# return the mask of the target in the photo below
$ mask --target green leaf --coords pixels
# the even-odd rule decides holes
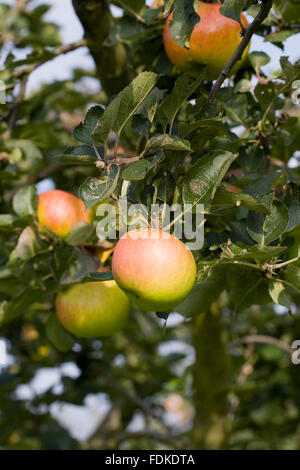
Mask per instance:
[[[196,130],[202,130],[206,137],[208,132],[214,136],[221,135],[225,135],[226,129],[223,122],[217,120],[209,119],[205,119],[199,121],[189,122],[185,122],[179,123],[178,130],[179,134],[184,137],[192,132]]]
[[[283,279],[285,280],[300,293],[300,267],[294,264],[289,264],[285,269],[283,273]]]
[[[11,228],[13,225],[16,218],[14,215],[10,214],[0,214],[0,230],[3,229]]]
[[[104,111],[104,107],[97,105],[90,107],[85,117],[84,123],[85,127],[89,129],[92,132],[96,127],[98,121],[102,115]]]
[[[60,277],[59,281],[60,285],[69,285],[81,282],[81,281],[88,273],[92,272],[96,273],[98,266],[95,258],[91,256],[88,252],[80,248],[75,248],[72,253],[71,257],[69,258],[67,268]]]
[[[100,119],[93,135],[95,140],[97,143],[106,145],[110,132],[113,131],[117,134],[117,141],[126,124],[137,111],[155,85],[159,76],[152,72],[142,72],[109,104]]]
[[[204,74],[199,76],[197,79],[194,79],[183,73],[176,81],[174,87],[172,91],[162,102],[159,108],[158,113],[158,118],[162,125],[165,133],[168,122],[172,128],[176,116],[179,110],[184,103],[194,92],[199,86],[204,79]]]
[[[212,202],[213,205],[224,205],[235,206],[239,207],[240,206],[245,207],[253,211],[261,212],[267,214],[271,213],[270,212],[267,207],[266,207],[256,199],[250,195],[245,193],[241,192],[236,193],[236,192],[229,191],[223,187],[219,187],[216,192],[215,196]]]
[[[162,149],[169,150],[182,151],[186,151],[191,152],[190,142],[186,140],[180,138],[176,136],[171,138],[168,134],[163,134],[161,135],[157,135],[150,138],[147,142],[143,153],[147,153],[151,150],[154,151]]]
[[[82,283],[93,282],[97,282],[104,281],[113,280],[113,276],[111,271],[106,271],[108,272],[90,272],[86,274],[81,278],[80,282]]]
[[[66,238],[65,239],[66,243],[67,243],[74,246],[78,246],[82,245],[88,241],[90,239],[94,232],[94,227],[90,224],[83,221],[80,221],[73,226],[70,232]]]
[[[288,295],[284,286],[280,281],[276,280],[272,281],[270,281],[269,293],[274,303],[279,304],[289,309],[290,309],[291,301],[290,297]]]
[[[93,144],[92,134],[96,126],[98,121],[103,114],[104,110],[101,106],[94,106],[90,108],[86,115],[84,122],[79,124],[73,131],[73,135],[75,139],[85,144],[92,146]]]
[[[89,178],[80,186],[79,191],[80,198],[82,199],[87,209],[92,208],[92,207],[110,197],[110,196],[114,191],[117,185],[120,171],[119,166],[115,165],[112,165],[109,173],[106,177],[101,179],[97,179],[92,177]]]
[[[167,203],[169,201],[173,199],[174,192],[176,185],[175,180],[173,175],[169,170],[165,170],[162,175],[161,175],[155,180],[152,183],[155,188],[157,188],[156,197],[160,200]]]
[[[279,85],[274,83],[275,82],[270,82],[266,84],[262,83],[258,83],[255,88],[254,93],[256,98],[259,102],[260,105],[262,109],[263,110],[273,102],[280,93],[280,89]]]
[[[159,103],[163,97],[164,95],[162,91],[157,87],[154,87],[150,92],[143,102],[139,108],[138,107],[137,113],[142,115],[148,118],[149,122],[152,123],[154,119]]]
[[[248,254],[249,252],[249,257],[253,258],[257,261],[261,263],[262,263],[273,258],[278,256],[284,252],[286,251],[286,247],[278,246],[269,246],[253,245],[255,246],[247,247]]]
[[[148,172],[159,162],[163,159],[163,155],[160,151],[157,155],[151,158],[143,159],[130,163],[123,168],[121,175],[123,179],[130,181],[134,181],[143,180]]]
[[[218,266],[218,267],[211,269],[205,281],[200,283],[196,283],[192,290],[185,300],[173,309],[186,317],[193,317],[208,311],[212,303],[216,301],[221,293],[226,287],[226,276],[227,266]]]
[[[267,65],[270,61],[271,60],[270,58],[265,52],[261,51],[252,51],[248,56],[248,58],[251,64],[256,71],[257,71],[261,68],[260,67]]]
[[[109,36],[106,39],[103,44],[104,47],[110,47],[114,46],[119,42],[128,43],[132,43],[137,41],[145,36],[148,32],[147,28],[143,23],[132,17],[128,16],[124,16],[115,20],[111,28]]]
[[[217,102],[222,104],[224,108],[229,119],[238,124],[246,125],[247,121],[251,118],[249,107],[248,95],[242,93],[236,94],[233,88],[229,87],[225,87],[220,89],[216,98]]]
[[[270,193],[272,183],[277,175],[275,173],[271,173],[260,178],[257,174],[254,182],[244,187],[244,192],[251,195],[256,198],[262,198],[262,196],[266,196],[265,197],[264,199],[270,197],[270,203],[271,203],[273,199],[273,195],[274,194]],[[263,204],[267,205],[267,203]]]
[[[249,234],[255,241],[261,245],[267,245],[281,236],[285,231],[288,225],[289,221],[289,215],[287,207],[282,203],[274,202],[270,208],[270,215],[264,216],[263,214],[251,211],[250,211],[248,215],[247,226],[247,230]]]
[[[132,119],[132,127],[134,131],[135,132],[139,135],[147,136],[151,127],[151,123],[147,117],[145,115],[141,114],[135,114]]]
[[[234,88],[234,92],[237,93],[246,93],[250,91],[253,87],[253,85],[251,81],[246,79],[242,79],[238,81]]]
[[[9,302],[2,302],[0,310],[0,326],[1,326],[14,320],[23,314],[27,313],[28,309],[33,303],[41,301],[44,298],[45,294],[41,289],[27,288],[25,291],[17,295],[14,299]]]
[[[122,0],[121,3],[126,7],[130,8],[130,10],[136,12],[136,13],[140,13],[143,9],[145,6],[145,0]]]
[[[35,256],[39,251],[40,247],[35,233],[32,228],[28,225],[22,232],[19,238],[16,246],[10,255],[10,259],[9,266],[18,259],[21,260],[26,260],[31,258]]]
[[[169,24],[170,34],[174,42],[180,46],[185,47],[189,47],[190,36],[194,27],[199,21],[199,15],[197,14],[195,6],[197,5],[197,1],[187,0],[176,0],[172,19]]]
[[[183,198],[185,203],[193,204],[197,202],[202,203],[208,203],[213,198],[218,187],[231,164],[237,157],[237,155],[227,151],[217,150],[206,155],[197,161],[187,173],[183,181]]]
[[[241,14],[244,7],[244,0],[224,0],[223,4],[220,8],[220,13],[224,16],[232,19],[240,23],[241,19]]]
[[[45,327],[46,331],[46,335],[50,341],[59,351],[64,352],[68,352],[72,348],[74,344],[74,340],[72,338],[63,327],[58,319],[56,314],[53,313],[48,319]]]
[[[13,202],[13,208],[16,214],[20,217],[33,216],[36,212],[38,203],[38,199],[36,193],[36,187],[33,185],[29,186],[26,186],[18,190],[18,192],[14,195]]]
[[[272,33],[265,36],[265,41],[268,41],[272,43],[280,43],[280,44],[285,41],[294,34],[295,34],[295,31],[288,29],[281,29],[283,30],[271,32]]]
[[[286,232],[288,232],[292,230],[300,224],[300,206],[298,200],[298,198],[294,197],[289,201],[288,207],[289,215],[289,223]]]
[[[264,361],[269,361],[277,363],[284,357],[286,353],[281,349],[280,348],[270,344],[266,345],[263,345],[260,349],[260,354]],[[258,414],[253,415],[258,423],[261,419],[258,419]],[[271,416],[272,412],[272,410],[270,414]]]
[[[33,172],[38,171],[42,167],[43,161],[43,156],[40,150],[35,143],[29,140],[23,139],[10,139],[5,142],[5,147],[10,150],[16,150],[16,149],[20,150],[23,157],[18,162],[18,166],[20,170],[25,173]]]
[[[295,80],[300,79],[300,65],[298,64],[294,65],[290,63],[290,62],[286,56],[281,56],[280,61],[281,67],[284,74],[284,77],[287,82],[291,82]]]
[[[55,157],[56,160],[62,163],[69,165],[94,165],[97,160],[97,157],[93,148],[87,145],[81,145],[83,146],[68,147],[63,154]],[[98,147],[98,152],[102,158],[104,155],[103,148]]]
[[[270,302],[271,300],[269,293],[269,285],[267,280],[260,271],[245,267],[234,267],[229,270],[227,278],[228,278],[229,290],[229,299],[231,304],[236,311],[236,312],[240,312],[253,305],[262,305]]]

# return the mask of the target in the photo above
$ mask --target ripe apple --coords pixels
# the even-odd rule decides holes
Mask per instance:
[[[66,329],[77,337],[92,338],[112,335],[124,327],[127,321],[130,310],[130,302],[127,296],[117,285],[114,281],[103,281],[99,282],[94,282],[77,284],[58,294],[56,300],[56,310],[59,320]]]
[[[192,32],[190,39],[189,49],[180,46],[174,42],[170,34],[169,28],[169,24],[172,18],[172,13],[168,18],[165,25],[164,34],[164,44],[165,50],[171,62],[180,70],[186,71],[192,76],[199,76],[199,65],[207,65],[206,74],[206,79],[211,80],[216,79],[224,67],[233,55],[239,44],[242,39],[240,35],[241,27],[239,23],[222,15],[219,11],[221,4],[203,3],[205,2],[199,1],[198,13],[200,17],[200,22],[196,24]],[[249,45],[243,55],[242,60],[238,62],[232,70],[233,75],[242,65],[246,58],[249,49]],[[241,14],[241,21],[244,27],[249,26],[245,14]]]
[[[168,233],[158,230],[145,228],[130,231],[121,238],[116,245],[112,259],[112,270],[115,281],[143,311],[170,311],[186,297],[194,285],[196,277],[196,265],[193,255],[186,247],[183,242]]]
[[[37,215],[40,228],[43,232],[49,230],[61,237],[64,238],[68,235],[75,224],[81,221],[88,223],[91,223],[92,217],[92,213],[90,210],[86,211],[83,202],[77,197],[67,192],[59,190],[52,190],[39,195],[38,210]]]

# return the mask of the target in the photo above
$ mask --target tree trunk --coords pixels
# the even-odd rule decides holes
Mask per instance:
[[[193,447],[196,449],[220,449],[224,447],[228,431],[228,398],[227,398],[229,382],[229,355],[225,331],[223,326],[222,315],[219,306],[213,304],[209,312],[195,317],[193,321],[193,337],[196,356],[194,384],[195,402],[195,414],[193,432]]]

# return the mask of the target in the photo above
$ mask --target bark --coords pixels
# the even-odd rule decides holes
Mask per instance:
[[[131,69],[128,60],[126,50],[123,44],[119,43],[113,46],[108,47],[103,44],[109,33],[114,20],[111,15],[109,7],[109,2],[105,0],[72,0],[73,6],[78,17],[83,27],[88,46],[95,63],[98,76],[101,82],[102,88],[109,97],[116,94],[126,86],[133,78]]]

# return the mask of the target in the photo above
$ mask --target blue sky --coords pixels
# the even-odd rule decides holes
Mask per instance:
[[[83,48],[58,58],[38,68],[35,72],[31,74],[28,86],[29,91],[38,87],[41,82],[49,82],[59,79],[67,79],[70,75],[72,69],[77,66],[89,68],[93,68],[94,64],[86,48]],[[83,31],[81,25],[74,12],[71,0],[34,0],[33,5],[48,3],[52,6],[47,15],[47,19],[56,23],[60,26],[63,42],[67,44],[81,39],[83,35]],[[260,50],[265,52],[272,58],[271,63],[267,65],[264,69],[267,73],[278,68],[279,68],[279,58],[283,53],[280,49],[273,45],[264,41],[261,37],[255,36],[252,41],[251,50]],[[290,57],[293,62],[300,58],[299,41],[299,34],[287,39],[284,54]],[[2,0],[2,2],[10,4],[14,3],[14,0]],[[119,13],[118,8],[112,7],[116,16]]]

